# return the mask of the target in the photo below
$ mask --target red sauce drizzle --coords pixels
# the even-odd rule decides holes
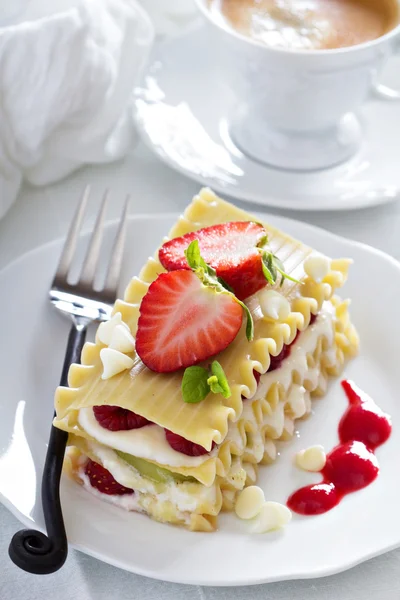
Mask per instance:
[[[386,442],[390,435],[392,429],[390,416],[386,414],[377,406],[373,400],[352,382],[344,380],[342,385],[349,402],[349,406],[340,421],[338,429],[340,444],[333,449],[327,456],[326,464],[322,471],[323,481],[317,484],[306,486],[293,493],[288,499],[287,504],[292,511],[304,515],[315,515],[327,512],[337,505],[345,495],[366,487],[375,480],[379,472],[379,465],[374,453],[376,448]]]

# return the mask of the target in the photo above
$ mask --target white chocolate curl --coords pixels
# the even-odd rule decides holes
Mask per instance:
[[[129,353],[133,351],[135,347],[135,341],[132,335],[127,327],[122,324],[120,324],[113,328],[109,348],[117,350],[123,353]]]
[[[328,258],[322,255],[310,255],[304,263],[304,269],[305,273],[317,283],[320,283],[326,276],[329,273],[331,262]]]
[[[249,486],[240,493],[236,501],[235,510],[237,516],[242,519],[253,519],[260,511],[265,502],[264,492],[259,486]]]
[[[275,502],[268,501],[263,506],[257,518],[254,533],[265,533],[283,528],[291,521],[292,513],[285,505]]]
[[[279,321],[283,321],[288,318],[291,309],[288,300],[280,293],[274,290],[265,289],[260,292],[258,296],[260,307],[264,317]]]
[[[303,450],[302,450],[296,454],[296,464],[300,469],[311,472],[317,472],[321,471],[324,467],[326,463],[326,455],[323,446],[319,445],[315,445]]]
[[[108,348],[103,348],[100,352],[100,356],[103,366],[102,380],[105,380],[117,375],[117,374],[133,367],[134,362],[131,358],[120,352],[116,350]]]
[[[112,335],[114,328],[120,325],[129,331],[130,330],[127,324],[122,321],[122,316],[120,312],[117,312],[110,320],[105,322],[101,323],[97,331],[97,339],[102,343],[108,346],[110,344]]]

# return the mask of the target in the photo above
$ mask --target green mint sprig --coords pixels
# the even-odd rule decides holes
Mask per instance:
[[[229,384],[223,369],[219,362],[215,360],[211,364],[210,369],[198,366],[193,366],[186,368],[183,376],[181,388],[184,402],[189,403],[198,403],[205,399],[208,393],[221,394],[228,399],[231,395]]]
[[[247,306],[235,296],[231,289],[221,278],[217,277],[216,272],[212,267],[205,262],[201,255],[198,240],[194,239],[185,251],[185,255],[189,266],[204,285],[213,289],[218,293],[222,293],[230,295],[243,309],[245,313],[247,321],[246,324],[246,336],[249,341],[252,341],[254,336],[254,324],[252,316]]]
[[[287,279],[298,284],[302,284],[302,282],[289,275],[285,271],[284,266],[281,260],[269,250],[265,247],[268,242],[268,237],[264,235],[257,246],[259,253],[260,251],[263,274],[269,284],[273,285],[277,282],[278,272],[281,276],[280,285],[281,288],[286,278]]]

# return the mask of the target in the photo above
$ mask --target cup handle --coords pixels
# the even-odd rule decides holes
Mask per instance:
[[[400,101],[400,90],[395,90],[388,86],[378,83],[374,87],[373,94],[379,99],[393,101]],[[394,47],[394,55],[400,55],[400,39],[398,39]]]

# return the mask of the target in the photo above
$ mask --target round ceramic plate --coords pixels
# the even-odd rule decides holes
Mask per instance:
[[[395,308],[400,292],[400,266],[395,260],[376,250],[341,238],[299,222],[262,215],[259,216],[330,256],[349,256],[356,260],[344,293],[353,299],[352,316],[361,336],[361,354],[346,367],[345,377],[353,379],[373,397],[383,409],[392,415],[394,426],[391,438],[377,453],[382,470],[378,479],[366,489],[345,498],[339,506],[325,515],[305,518],[295,516],[286,530],[275,534],[251,535],[248,523],[239,521],[233,514],[222,515],[219,531],[211,534],[195,533],[153,521],[143,515],[125,512],[90,495],[78,485],[64,478],[62,482],[62,502],[69,541],[72,546],[104,561],[135,573],[169,581],[205,585],[228,585],[251,584],[295,578],[311,578],[335,573],[400,545],[400,530],[398,458],[400,454],[400,404],[398,400],[398,356],[400,325]],[[49,304],[47,295],[63,242],[57,240],[22,257],[0,273],[1,356],[0,369],[2,416],[0,420],[0,482],[1,500],[25,525],[43,527],[40,497],[40,482],[53,408],[53,394],[59,378],[67,340],[68,324]],[[337,442],[337,425],[347,404],[339,382],[333,380],[326,397],[314,403],[314,415],[299,424],[298,433],[291,442],[281,444],[279,458],[273,466],[260,468],[260,483],[268,499],[284,503],[290,493],[315,477],[295,469],[292,458],[297,450],[312,444],[321,444],[330,450]],[[175,220],[175,215],[141,216],[129,221],[123,285],[137,272]],[[111,243],[116,225],[109,224],[104,245]],[[82,254],[87,238],[82,238]]]
[[[307,210],[344,210],[376,205],[400,198],[400,172],[397,158],[400,135],[400,101],[371,99],[360,116],[363,128],[363,142],[357,154],[347,162],[333,168],[304,173],[271,168],[242,153],[232,140],[230,129],[230,117],[237,112],[238,102],[234,90],[226,85],[223,74],[218,68],[213,46],[209,44],[204,25],[200,25],[181,36],[155,46],[147,71],[135,93],[135,118],[143,139],[167,164],[184,174],[226,195],[243,200],[284,209]],[[392,58],[383,77],[384,83],[400,90],[400,60]]]

